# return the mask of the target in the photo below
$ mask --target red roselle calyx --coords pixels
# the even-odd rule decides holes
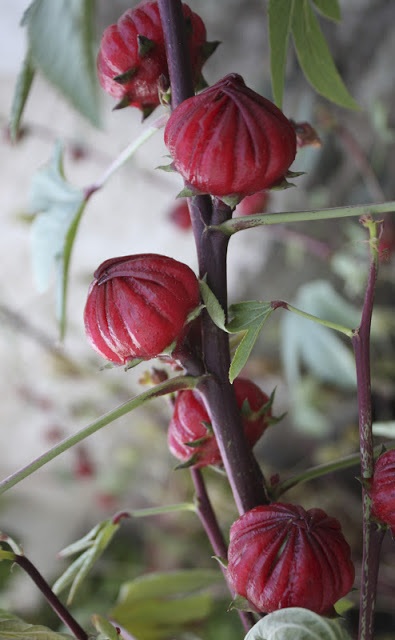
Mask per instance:
[[[115,258],[105,261],[96,271],[90,287],[84,313],[86,334],[93,348],[109,361],[118,364],[124,364],[135,358],[147,360],[164,353],[177,341],[177,347],[185,335],[188,316],[199,304],[199,287],[197,278],[191,269],[186,265],[166,256],[154,254],[142,254]]]
[[[270,198],[270,191],[264,190],[248,196],[247,196],[240,201],[236,207],[234,212],[234,216],[242,216],[253,215],[265,212]]]
[[[199,394],[195,391],[186,390],[178,393],[175,402],[173,415],[168,429],[168,443],[171,453],[182,462],[182,466],[191,466],[198,468],[210,465],[221,464],[222,460],[216,439],[211,428],[210,419]],[[251,448],[257,442],[270,423],[271,413],[271,400],[258,386],[248,379],[237,378],[234,383],[234,389],[238,406],[241,412],[244,432]]]
[[[289,504],[274,503],[254,508],[241,516],[231,527],[228,554],[228,576],[230,584],[238,594],[244,597],[259,611],[268,613],[285,607],[303,607],[323,615],[330,613],[336,601],[349,592],[354,582],[354,568],[350,556],[350,548],[343,535],[338,521],[320,509],[312,509],[305,511],[302,507]]]
[[[395,532],[395,450],[389,450],[382,454],[376,462],[372,481],[369,489],[369,493],[372,503],[372,517],[382,523],[386,524]]]
[[[97,60],[98,77],[101,85],[106,92],[120,101],[116,108],[133,106],[142,110],[144,116],[149,115],[160,102],[158,86],[169,85],[169,78],[163,33],[157,1],[141,3],[132,9],[128,9],[119,19],[117,23],[108,27],[103,34]],[[195,86],[204,82],[201,73],[202,66],[214,50],[217,43],[206,43],[206,31],[203,21],[184,3],[182,7],[186,25],[187,40]]]
[[[246,86],[240,75],[230,74],[203,92],[181,103],[172,113],[165,129],[165,142],[174,160],[174,166],[188,183],[199,192],[221,197],[241,198],[272,186],[282,178],[295,158],[296,150],[296,137],[294,128],[286,117],[275,105]]]

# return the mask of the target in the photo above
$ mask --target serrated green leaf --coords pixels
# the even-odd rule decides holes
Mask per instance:
[[[213,293],[210,288],[204,280],[200,280],[199,283],[201,296],[206,307],[208,313],[210,317],[216,326],[225,331],[227,331],[225,324],[226,319],[225,317],[225,313],[220,304],[218,300]]]
[[[72,186],[64,179],[62,158],[63,152],[62,145],[57,142],[52,158],[49,163],[38,171],[33,177],[30,191],[28,208],[30,213],[36,214],[32,226],[32,249],[33,271],[38,291],[45,291],[49,286],[51,277],[55,265],[57,274],[57,312],[60,328],[61,337],[64,336],[66,324],[66,306],[68,283],[68,277],[71,254],[78,226],[86,204],[86,196],[82,190]]]
[[[10,613],[0,609],[0,636],[1,640],[73,640],[73,636],[52,631],[46,627],[39,625],[34,625],[27,623]]]
[[[231,319],[228,323],[226,328],[231,333],[236,333],[240,331],[247,330],[250,326],[267,319],[273,310],[270,302],[254,301],[247,301],[231,305],[229,309],[229,315]]]
[[[327,619],[309,610],[296,607],[292,607],[276,611],[259,620],[245,636],[245,640],[351,640],[349,635],[342,625],[342,621],[335,619]]]
[[[232,384],[244,367],[248,359],[258,337],[263,324],[264,323],[256,323],[246,332],[236,349],[235,353],[233,357],[229,371],[229,379]]]
[[[27,28],[29,50],[34,67],[43,73],[47,80],[59,90],[83,116],[96,126],[99,124],[98,95],[93,47],[94,43],[93,27],[94,23],[94,0],[34,0],[24,16],[23,23]]]
[[[20,124],[28,96],[30,92],[34,77],[35,71],[29,51],[24,60],[18,76],[12,102],[10,117],[9,128],[11,140],[16,141],[20,130]]]
[[[291,30],[292,20],[292,16],[294,8],[294,0],[269,0],[268,11],[268,19],[270,54],[271,80],[274,100],[275,104],[281,109],[282,108],[284,84],[285,79],[286,57],[288,48],[289,34]]]
[[[327,18],[337,22],[341,20],[341,12],[338,0],[313,0],[314,4],[321,14]]]
[[[329,100],[343,107],[353,109],[359,109],[358,105],[350,95],[337,70],[325,39],[323,35],[317,19],[310,5],[308,0],[300,0],[294,8],[292,24],[292,33],[298,59],[301,67],[307,79],[317,92]]]

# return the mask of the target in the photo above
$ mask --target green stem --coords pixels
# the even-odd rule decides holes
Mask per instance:
[[[335,461],[318,465],[291,477],[280,483],[270,492],[273,499],[276,500],[287,491],[298,485],[323,476],[333,472],[359,465],[360,463],[360,451]],[[374,457],[375,459],[383,452],[383,445],[380,445],[374,448]],[[385,444],[385,449],[394,449],[395,445]]]
[[[352,338],[355,332],[351,329],[330,321],[324,320],[318,317],[303,311],[297,308],[286,302],[282,301],[272,301],[271,306],[275,309],[279,308],[283,308],[305,318],[315,322],[316,323],[345,334],[347,337]]]
[[[260,215],[256,214],[228,220],[218,225],[209,227],[211,229],[218,229],[226,235],[230,236],[239,231],[246,229],[250,229],[258,226],[289,223],[307,221],[313,222],[314,221],[343,218],[368,215],[374,215],[395,212],[395,201],[390,201],[385,203],[361,205],[356,205],[319,210],[288,212],[282,212],[271,214],[264,214]]]
[[[0,495],[4,493],[9,489],[13,487],[52,460],[89,436],[148,401],[154,398],[182,390],[195,388],[204,377],[200,378],[196,378],[191,376],[179,376],[179,377],[168,380],[141,394],[119,406],[115,409],[107,413],[100,418],[89,425],[83,428],[75,434],[63,440],[23,468],[12,474],[0,482]]]

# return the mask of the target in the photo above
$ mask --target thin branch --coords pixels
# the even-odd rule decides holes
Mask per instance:
[[[77,622],[68,610],[54,593],[51,588],[36,568],[26,556],[19,555],[15,554],[15,558],[14,562],[25,571],[36,585],[60,620],[66,625],[78,640],[88,640],[88,635],[84,630]]]

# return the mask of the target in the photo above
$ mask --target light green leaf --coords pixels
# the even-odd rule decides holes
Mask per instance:
[[[118,633],[117,629],[107,620],[101,616],[97,614],[92,616],[92,623],[95,628],[99,633],[101,635],[95,640],[121,640],[121,637]]]
[[[52,631],[46,627],[39,625],[33,625],[25,622],[19,618],[3,610],[0,610],[0,636],[1,640],[73,640],[73,636],[67,634],[63,634]]]
[[[296,607],[292,607],[273,612],[263,618],[256,624],[252,628],[245,637],[245,640],[352,640],[344,628],[341,621],[337,619],[330,619],[324,618],[309,610]]]
[[[341,13],[339,4],[338,0],[313,0],[314,4],[323,16],[332,20],[336,22],[339,22],[341,18]]]
[[[248,301],[231,305],[229,312],[231,319],[227,326],[227,330],[231,333],[245,332],[233,356],[229,372],[229,376],[230,382],[233,382],[245,365],[247,361],[264,324],[273,311],[271,303],[256,301]]]
[[[306,77],[316,91],[329,100],[343,107],[353,109],[359,109],[358,105],[348,92],[336,68],[332,57],[315,15],[308,0],[300,0],[295,7],[293,13],[292,32],[299,63]]]
[[[53,587],[53,591],[58,594],[71,584],[71,586],[66,604],[71,604],[77,591],[87,576],[98,559],[104,552],[119,528],[120,524],[114,524],[111,519],[101,522],[97,528],[95,536],[88,547],[72,564],[56,582]],[[86,536],[83,540],[87,543]]]
[[[66,324],[66,304],[68,284],[68,274],[72,249],[78,226],[86,204],[86,196],[83,191],[72,186],[65,179],[63,171],[62,151],[62,145],[57,142],[51,161],[33,176],[29,198],[29,212],[36,215],[32,225],[32,249],[33,271],[38,291],[45,291],[49,286],[51,277],[55,265],[57,274],[57,314],[60,326],[60,335],[64,336]]]
[[[32,63],[30,53],[28,52],[24,60],[20,71],[18,75],[11,108],[9,127],[11,139],[16,142],[19,133],[21,120],[29,93],[33,82],[35,71],[34,67]]]
[[[268,19],[270,54],[271,79],[273,95],[275,104],[281,109],[282,107],[285,73],[289,36],[291,29],[294,6],[294,0],[269,0],[268,11]]]
[[[94,23],[94,0],[35,0],[25,13],[23,23],[27,28],[29,48],[32,62],[35,68],[43,73],[47,80],[57,88],[72,104],[80,113],[97,127],[99,123],[97,85],[93,47],[94,43],[93,27]]]
[[[201,295],[204,303],[206,307],[208,313],[210,317],[216,326],[225,331],[227,331],[225,324],[225,313],[220,304],[218,300],[213,293],[205,281],[206,280],[200,280],[199,283]]]
[[[126,584],[122,586],[118,604],[110,613],[111,618],[123,627],[137,638],[147,640],[158,640],[177,635],[181,630],[185,630],[185,626],[206,618],[211,612],[213,604],[213,596],[207,589],[211,585],[224,581],[220,571],[192,569],[190,570],[148,574]]]

